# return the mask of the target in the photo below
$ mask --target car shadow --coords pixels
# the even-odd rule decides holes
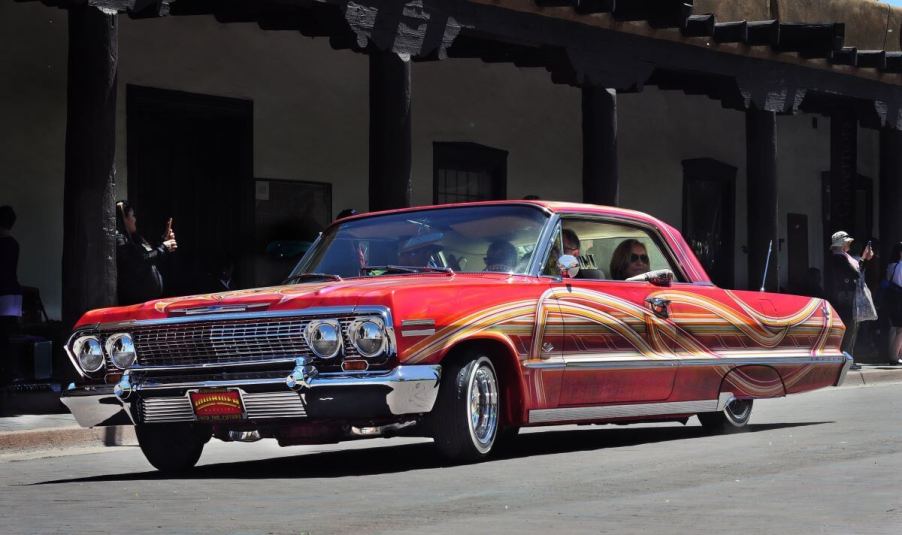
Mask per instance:
[[[63,479],[34,483],[40,485],[71,483],[180,479],[288,479],[329,478],[394,473],[451,466],[456,465],[440,457],[430,442],[387,447],[383,446],[311,453],[259,460],[241,461],[203,465],[183,474],[169,475],[155,471],[115,474],[81,478]],[[601,450],[670,441],[698,438],[714,435],[700,426],[603,429],[594,428],[557,430],[521,434],[485,463],[581,451]],[[756,432],[833,423],[829,421],[816,421],[776,424],[751,424],[741,432]]]

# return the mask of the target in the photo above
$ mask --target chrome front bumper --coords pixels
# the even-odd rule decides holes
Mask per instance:
[[[61,395],[61,401],[67,406],[81,426],[88,427],[154,422],[195,421],[188,392],[211,388],[231,388],[240,391],[246,413],[245,417],[250,420],[292,417],[314,417],[308,409],[315,400],[322,405],[325,400],[331,401],[346,392],[348,400],[360,396],[370,400],[383,397],[389,415],[421,414],[431,411],[437,398],[442,366],[434,365],[399,366],[387,373],[319,375],[303,359],[299,359],[294,372],[286,378],[211,381],[159,382],[150,375],[134,382],[128,371],[117,385],[97,385],[77,386],[73,384]],[[353,411],[343,414],[341,408],[329,407],[327,412],[332,417],[343,417],[351,419],[358,416]],[[135,409],[138,402],[142,404],[142,412]],[[150,406],[153,413],[146,412]]]

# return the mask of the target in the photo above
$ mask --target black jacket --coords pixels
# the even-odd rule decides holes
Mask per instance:
[[[855,295],[860,280],[863,275],[862,261],[856,257],[852,257],[858,262],[858,269],[853,268],[844,254],[832,254],[830,262],[831,267],[827,286],[828,298],[831,304],[839,314],[844,323],[849,324],[853,319],[853,314]]]
[[[135,304],[162,297],[163,287],[163,280],[158,267],[159,262],[164,258],[167,253],[165,248],[161,245],[153,247],[145,240],[137,234],[130,237],[117,233],[116,237],[117,245],[117,259],[118,281],[117,287],[120,305]]]

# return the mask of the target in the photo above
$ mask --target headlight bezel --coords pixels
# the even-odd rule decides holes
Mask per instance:
[[[343,345],[343,340],[342,329],[339,321],[334,319],[316,319],[309,322],[304,330],[304,338],[310,351],[317,357],[323,360],[329,360],[333,359],[342,353]],[[320,329],[326,327],[334,329],[335,343],[334,349],[330,352],[324,352],[317,349],[315,336],[318,334],[322,337],[324,331]]]
[[[80,369],[86,374],[92,374],[97,373],[104,369],[106,362],[106,356],[103,345],[98,336],[94,335],[83,335],[75,339],[72,344],[72,353]],[[97,353],[99,353],[99,364],[95,367],[91,367],[87,366],[82,356],[83,351],[85,344],[91,344],[96,346]]]
[[[115,368],[119,370],[125,370],[134,365],[137,361],[137,353],[134,344],[134,340],[131,334],[126,332],[120,332],[109,335],[104,342],[104,348],[106,355]],[[123,351],[114,351],[116,342],[128,339],[127,345],[131,348],[131,352]],[[128,354],[132,355],[128,364],[123,364],[117,361],[117,355]],[[122,346],[125,347],[125,342]]]
[[[385,328],[384,322],[378,317],[360,317],[355,319],[349,324],[348,333],[349,340],[354,348],[361,357],[368,359],[376,358],[382,356],[386,353],[388,346],[388,334]],[[375,350],[368,350],[361,346],[360,328],[367,324],[372,324],[380,336],[378,346]]]

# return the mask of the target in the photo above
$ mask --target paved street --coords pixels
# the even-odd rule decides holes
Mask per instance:
[[[210,443],[194,476],[180,480],[158,477],[135,447],[69,451],[64,454],[23,454],[0,456],[0,524],[4,533],[149,532],[166,533],[419,533],[425,531],[447,533],[720,533],[740,530],[745,533],[899,533],[902,529],[902,383],[868,387],[835,389],[756,403],[750,432],[706,437],[694,418],[688,426],[600,427],[565,427],[525,433],[510,456],[478,465],[444,467],[435,459],[430,445],[411,439],[373,440],[335,446],[279,448],[266,440],[255,444]]]

